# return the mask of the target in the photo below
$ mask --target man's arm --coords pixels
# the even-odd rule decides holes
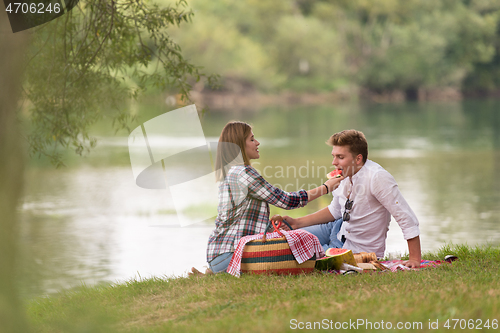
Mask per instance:
[[[421,249],[419,236],[416,237],[411,239],[407,239],[409,251],[409,259],[406,263],[405,261],[405,266],[411,268],[418,268],[420,267],[421,259]]]
[[[287,221],[294,229],[301,228],[313,225],[329,222],[335,220],[331,213],[328,207],[326,207],[316,212],[296,219],[284,215],[283,219]]]
[[[402,195],[394,178],[387,172],[378,172],[372,180],[372,193],[375,197],[391,214],[402,229],[404,236],[408,243],[409,255],[409,260],[404,264],[408,267],[416,268],[420,267],[421,255],[421,249],[419,235],[420,233],[418,219]]]

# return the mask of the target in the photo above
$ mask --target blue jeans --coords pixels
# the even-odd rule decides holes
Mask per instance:
[[[220,254],[219,256],[215,257],[212,261],[207,264],[209,264],[209,268],[211,269],[213,273],[217,273],[226,272],[227,269],[233,254],[232,252],[228,252],[226,253]]]
[[[342,217],[332,222],[324,223],[302,228],[301,229],[309,232],[316,236],[319,240],[322,246],[325,251],[329,248],[342,248],[345,243],[337,239],[337,235],[341,228],[343,221]]]

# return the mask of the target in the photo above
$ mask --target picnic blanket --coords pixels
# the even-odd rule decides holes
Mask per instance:
[[[392,260],[388,261],[384,261],[380,262],[387,267],[393,272],[395,272],[399,270],[403,271],[410,270],[417,270],[425,268],[436,267],[442,264],[444,262],[442,261],[436,260],[438,261],[421,260],[421,264],[420,268],[409,268],[405,266],[404,265],[405,260]]]
[[[307,231],[298,229],[300,230],[285,231],[281,230],[287,241],[291,251],[298,263],[301,264],[316,255],[316,259],[324,256],[324,251],[317,237]],[[250,241],[263,238],[263,233],[242,237],[239,241],[236,249],[232,257],[227,270],[228,273],[239,278],[241,271],[241,261],[245,245]],[[277,231],[272,233],[267,233],[265,238],[270,239],[283,237]]]
[[[389,270],[382,272],[386,272],[391,271],[391,272],[404,271],[417,271],[421,269],[436,267],[442,264],[448,262],[439,260],[435,261],[425,260],[421,260],[421,264],[420,268],[409,268],[404,265],[405,260],[392,260],[388,261],[380,261],[380,263],[387,267]],[[338,274],[342,274],[341,270],[329,270],[328,273]]]

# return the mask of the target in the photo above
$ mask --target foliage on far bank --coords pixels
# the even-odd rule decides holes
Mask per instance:
[[[330,91],[356,86],[379,92],[395,90],[405,91],[407,95],[415,94],[418,89],[431,89],[447,87],[468,90],[491,90],[500,89],[500,2],[493,0],[440,0],[434,1],[420,0],[398,1],[377,0],[373,1],[359,0],[340,1],[322,0],[275,1],[255,0],[190,0],[189,4],[195,13],[193,24],[172,34],[190,59],[202,65],[210,72],[217,72],[225,78],[250,83],[263,90]],[[156,0],[166,4],[171,0]]]
[[[113,122],[115,129],[126,128],[134,114],[126,102],[148,89],[156,92],[171,88],[186,98],[193,85],[198,91],[204,87],[204,73],[222,74],[221,82],[234,90],[258,89],[269,92],[291,91],[296,92],[336,91],[349,94],[359,88],[379,93],[398,91],[412,99],[422,91],[445,88],[468,91],[486,91],[500,89],[500,2],[492,0],[442,0],[376,1],[286,0],[267,1],[261,0],[193,0],[176,2],[172,0],[131,1],[84,0],[67,14],[34,30],[32,47],[28,53],[24,90],[27,101],[24,105],[31,155],[45,154],[57,165],[63,164],[59,147],[71,148],[79,155],[95,146],[95,141],[87,130],[100,119],[107,118]],[[208,85],[214,82],[214,76],[207,76]]]
[[[373,322],[422,322],[424,331],[428,331],[428,321],[439,321],[441,329],[435,331],[450,331],[442,327],[447,319],[481,320],[483,324],[488,320],[500,320],[497,309],[500,305],[500,281],[498,277],[500,248],[490,246],[473,248],[465,245],[445,246],[435,253],[423,254],[425,259],[443,259],[446,254],[455,254],[460,258],[452,264],[443,264],[439,267],[406,272],[353,275],[316,274],[297,276],[259,276],[245,275],[238,279],[226,274],[196,278],[161,278],[134,280],[121,284],[97,287],[83,287],[75,291],[63,292],[59,295],[31,300],[28,305],[28,315],[35,332],[234,332],[283,332],[292,330],[293,320],[300,322],[320,322],[324,319],[339,322],[363,320]]]

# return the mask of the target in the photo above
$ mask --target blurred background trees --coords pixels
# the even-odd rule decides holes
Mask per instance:
[[[108,119],[115,130],[128,127],[133,116],[129,103],[147,90],[161,90],[170,89],[178,94],[179,99],[187,102],[191,85],[204,77],[211,84],[216,80],[215,76],[205,76],[198,67],[184,58],[179,47],[168,34],[171,28],[189,22],[193,14],[184,0],[169,4],[158,5],[150,1],[124,0],[115,1],[101,0],[81,0],[72,10],[55,20],[30,30],[32,41],[26,56],[27,62],[23,87],[25,105],[23,112],[28,134],[27,138],[31,155],[45,155],[57,166],[63,164],[59,147],[72,149],[79,155],[95,147],[96,139],[89,135],[89,128],[101,119]]]
[[[417,98],[418,91],[449,88],[470,93],[494,91],[500,88],[499,70],[500,58],[500,2],[493,0],[407,0],[305,0],[287,1],[243,0],[236,2],[225,0],[190,0],[189,4],[196,14],[192,24],[176,31],[172,34],[190,60],[204,66],[206,71],[220,73],[223,78],[230,78],[249,83],[264,91],[288,89],[296,91],[333,91],[350,87],[356,87],[375,92],[402,91],[408,99]],[[157,0],[166,3],[170,0]]]
[[[33,30],[24,85],[24,96],[27,101],[23,113],[28,125],[28,142],[32,155],[47,155],[56,166],[62,163],[58,147],[71,148],[79,155],[95,146],[96,141],[88,133],[89,128],[103,118],[109,119],[117,130],[127,127],[134,115],[128,102],[147,89],[154,94],[166,92],[186,100],[193,85],[206,73],[221,74],[221,85],[238,93],[245,90],[273,93],[285,91],[298,92],[340,92],[352,97],[360,93],[385,95],[396,91],[400,99],[426,99],[437,91],[450,90],[458,97],[461,91],[470,94],[500,92],[500,9],[500,2],[493,0],[274,0],[189,0],[119,1],[83,0],[66,15]],[[207,76],[210,87],[216,77]],[[197,84],[196,89],[204,88],[206,84]]]

